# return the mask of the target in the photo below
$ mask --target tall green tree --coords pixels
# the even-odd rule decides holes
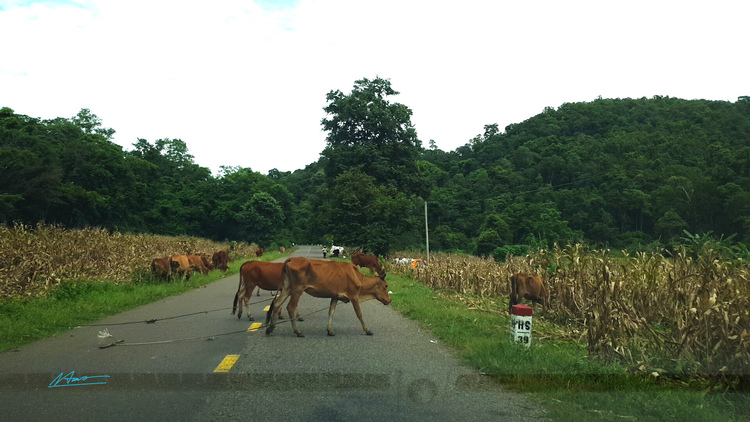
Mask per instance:
[[[316,218],[326,234],[333,235],[337,243],[353,246],[359,246],[372,253],[384,254],[389,251],[399,234],[410,229],[410,221],[407,216],[414,213],[412,204],[404,194],[391,187],[377,185],[374,178],[363,173],[356,168],[339,175],[331,186],[323,190],[324,194],[316,202]]]
[[[329,92],[326,97],[328,104],[324,109],[327,115],[322,121],[323,130],[328,132],[326,139],[327,145],[321,155],[326,160],[325,169],[329,184],[343,173],[354,168],[359,168],[361,172],[375,179],[375,184],[394,187],[408,194],[426,195],[427,186],[417,167],[416,163],[422,148],[411,120],[412,111],[405,105],[390,101],[388,98],[400,94],[392,88],[390,80],[377,77],[372,80],[366,78],[356,81],[350,94],[345,94],[338,90]]]

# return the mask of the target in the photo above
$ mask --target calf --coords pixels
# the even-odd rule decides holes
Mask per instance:
[[[206,258],[199,255],[187,255],[188,260],[191,270],[195,270],[204,275],[208,274],[208,273],[212,267]]]
[[[169,280],[171,276],[171,266],[169,257],[165,258],[159,258],[153,259],[151,264],[152,272],[156,278]]]
[[[172,274],[178,276],[182,280],[188,280],[192,274],[190,262],[186,255],[173,255],[169,257],[170,262],[170,266]]]
[[[213,267],[222,271],[222,272],[226,272],[228,269],[227,263],[230,262],[230,257],[226,251],[221,250],[214,253],[212,256]]]
[[[377,257],[372,255],[361,253],[354,253],[351,257],[352,263],[362,268],[368,268],[371,274],[383,274],[384,271]]]

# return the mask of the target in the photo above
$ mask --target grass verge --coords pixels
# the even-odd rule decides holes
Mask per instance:
[[[694,385],[647,378],[643,376],[630,374],[621,366],[603,364],[589,360],[584,345],[574,340],[554,340],[555,327],[544,322],[543,318],[535,318],[532,345],[529,349],[509,342],[510,320],[507,314],[507,301],[475,298],[448,292],[436,292],[406,277],[393,276],[388,279],[393,299],[392,306],[406,316],[421,323],[443,342],[455,350],[465,363],[492,377],[505,386],[528,394],[546,409],[549,417],[557,421],[601,420],[608,421],[743,421],[750,420],[750,396],[741,394],[701,390]]]
[[[156,281],[148,273],[141,276],[135,275],[132,283],[117,284],[102,281],[76,282],[64,281],[47,297],[0,301],[0,353],[13,349],[73,328],[77,326],[89,324],[102,318],[144,305],[206,285],[225,277],[238,273],[240,266],[248,260],[241,258],[229,263],[229,270],[225,273],[213,271],[207,275],[195,274],[185,283]],[[261,260],[270,261],[283,256],[278,253],[264,254]]]

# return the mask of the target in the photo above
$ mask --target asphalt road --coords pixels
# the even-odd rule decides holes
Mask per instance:
[[[298,324],[306,337],[298,339],[287,322],[279,325],[269,337],[263,328],[248,332],[254,322],[229,315],[238,280],[237,274],[202,288],[98,321],[96,326],[85,326],[0,355],[0,418],[4,421],[235,421],[239,420],[330,421],[453,421],[544,420],[544,410],[534,406],[528,398],[502,389],[460,362],[424,329],[376,300],[362,303],[363,316],[374,336],[365,335],[351,305],[339,303],[333,322],[336,337],[326,336],[328,300],[305,295],[300,301],[300,311],[306,319]],[[264,292],[252,299],[251,310],[257,322],[262,322],[272,294]],[[321,259],[320,248],[302,245],[293,255]],[[236,363],[224,366],[229,372],[215,372],[226,357],[237,356]],[[98,339],[98,334],[105,327],[114,338]],[[398,301],[398,291],[394,291],[391,299]],[[158,319],[149,325],[138,321]],[[99,348],[120,340],[116,346]],[[190,313],[194,315],[164,319]]]

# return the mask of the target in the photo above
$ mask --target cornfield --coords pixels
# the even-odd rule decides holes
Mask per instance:
[[[204,255],[210,258],[215,251],[224,250],[239,256],[252,256],[257,245],[218,243],[200,238],[123,234],[99,228],[91,228],[76,230],[67,230],[57,226],[41,224],[34,226],[16,224],[12,227],[0,226],[0,300],[13,298],[45,295],[63,280],[107,280],[118,283],[131,282],[134,273],[148,269],[152,259],[177,254],[189,254]]]
[[[487,259],[439,254],[431,256],[430,266],[410,270],[403,266],[388,264],[388,271],[411,272],[415,279],[430,287],[486,297],[509,297],[509,277],[516,272],[541,275],[550,292],[551,301],[542,308],[541,317],[564,326],[572,333],[581,333],[580,338],[586,342],[589,355],[598,359],[623,363],[633,370],[649,373],[654,376],[695,377],[734,381],[739,379],[742,389],[750,388],[750,265],[742,260],[722,260],[716,251],[707,247],[695,254],[682,251],[669,255],[641,253],[614,258],[607,250],[590,250],[580,244],[549,250],[541,250],[523,257],[513,257],[500,264]]]

